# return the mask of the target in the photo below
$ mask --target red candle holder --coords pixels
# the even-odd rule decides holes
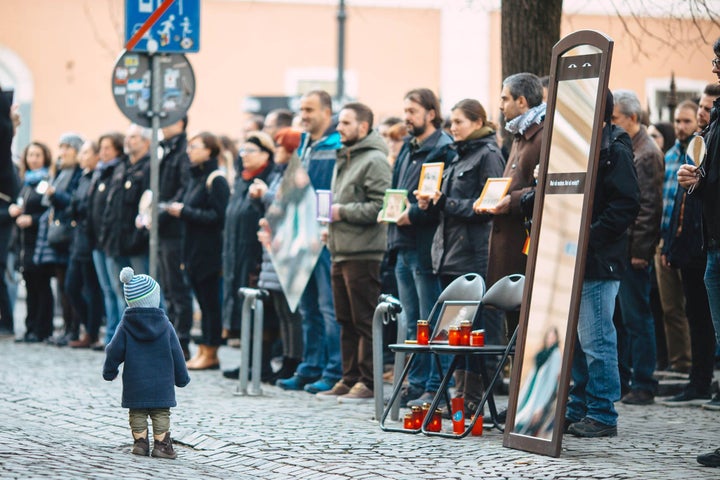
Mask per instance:
[[[473,426],[471,433],[472,436],[482,436],[483,432],[483,419],[481,416]],[[472,418],[475,419],[474,415]]]
[[[430,404],[428,403],[423,403],[422,407],[421,408],[421,421],[420,425],[422,426],[426,418],[429,413]]]
[[[421,429],[424,417],[422,408],[419,406],[413,406],[411,409],[411,413],[413,421],[413,429]]]
[[[464,405],[464,398],[462,397],[451,398],[452,417],[453,429],[453,433],[460,435],[464,432],[465,428]]]
[[[433,414],[431,419],[427,427],[427,431],[432,432],[440,432],[442,427],[442,417],[441,410],[437,409]]]
[[[485,331],[481,329],[482,330],[476,330],[471,332],[470,339],[470,346],[477,346],[481,347],[485,345]]]
[[[449,345],[454,346],[461,346],[461,332],[459,326],[450,326],[448,333],[448,341]]]
[[[470,341],[472,326],[472,322],[468,320],[463,320],[460,324],[460,331],[461,335],[460,344],[464,346],[470,346]]]
[[[422,345],[429,345],[429,338],[430,334],[429,327],[429,322],[426,320],[417,320],[417,344]]]
[[[404,429],[408,429],[410,430],[415,429],[415,425],[414,421],[413,416],[410,412],[409,414],[405,414],[404,419]]]

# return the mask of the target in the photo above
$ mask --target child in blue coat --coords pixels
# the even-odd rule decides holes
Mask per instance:
[[[103,379],[110,381],[117,377],[119,365],[124,361],[122,407],[129,408],[129,421],[134,440],[133,454],[145,456],[149,454],[148,429],[147,416],[152,420],[154,442],[152,457],[176,459],[169,432],[170,422],[170,407],[176,407],[174,386],[183,387],[189,383],[190,379],[180,344],[173,327],[164,311],[160,307],[160,288],[153,278],[146,275],[134,275],[132,268],[126,267],[120,272],[120,279],[124,286],[124,294],[128,306],[111,342],[106,346],[106,358],[103,370]]]

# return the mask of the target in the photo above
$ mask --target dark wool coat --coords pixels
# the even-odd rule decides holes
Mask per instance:
[[[508,194],[511,198],[509,214],[494,216],[490,239],[489,254],[489,260],[486,279],[486,287],[490,287],[501,278],[507,275],[515,273],[525,274],[527,256],[522,251],[527,235],[524,224],[524,216],[520,207],[520,200],[523,194],[535,186],[533,172],[539,161],[542,137],[543,123],[530,126],[523,135],[517,135],[513,141],[509,157],[502,176],[511,178]]]
[[[36,189],[40,181],[35,183],[23,185],[19,196],[22,200],[23,213],[32,216],[32,222],[29,227],[22,229],[16,226],[16,237],[15,246],[17,257],[16,265],[19,271],[22,272],[36,268],[33,259],[40,221],[43,214],[48,208],[42,201],[43,195],[38,193]],[[48,181],[48,177],[43,180]]]
[[[136,308],[127,308],[111,342],[106,346],[106,357],[103,369],[103,379],[110,381],[116,378],[120,364],[124,362],[123,375],[122,407],[135,409],[154,408],[167,408],[176,406],[174,386],[183,387],[189,383],[190,379],[179,341],[172,325],[162,309],[156,308]]]
[[[187,146],[187,138],[184,132],[162,142],[164,154],[159,167],[159,202],[169,203],[182,201],[183,196],[190,179],[190,163],[186,152]],[[162,238],[181,238],[182,232],[182,220],[172,216],[165,209],[159,209],[158,218],[158,235]]]
[[[125,160],[124,157],[118,157],[102,165],[98,164],[98,166],[94,172],[88,194],[88,236],[92,249],[105,250],[105,237],[104,233],[105,211],[112,178],[116,169],[122,169]]]
[[[143,228],[139,230],[135,225],[135,219],[138,213],[138,207],[141,196],[149,186],[150,174],[150,158],[149,154],[140,159],[134,164],[126,162],[123,168],[115,168],[109,187],[102,231],[101,235],[104,240],[105,253],[111,257],[140,255],[148,253],[149,248],[149,231]]]
[[[70,259],[75,261],[88,262],[92,262],[92,251],[88,235],[88,204],[89,198],[88,193],[93,175],[93,171],[84,171],[80,179],[77,188],[73,194],[69,209],[70,215],[76,226],[73,232],[73,238],[70,248]]]
[[[265,209],[262,202],[253,200],[248,197],[248,190],[254,179],[244,180],[240,174],[235,180],[234,191],[228,203],[225,218],[225,231],[224,242],[222,250],[223,277],[223,286],[224,290],[222,312],[223,327],[235,330],[239,329],[243,299],[237,293],[239,288],[244,287],[256,288],[261,267],[263,254],[263,249],[257,238],[258,222],[263,217]],[[277,174],[272,163],[256,177],[270,185]]]
[[[228,183],[224,176],[218,175],[213,179],[211,184],[207,185],[208,176],[217,169],[218,165],[217,159],[212,159],[191,168],[191,179],[183,199],[184,206],[180,217],[183,222],[184,233],[183,240],[183,260],[189,276],[201,281],[211,275],[219,275],[221,271],[221,264],[225,213],[230,193]]]
[[[33,258],[34,263],[38,265],[53,264],[66,265],[69,260],[69,245],[67,250],[57,249],[49,245],[47,239],[50,214],[53,213],[53,219],[64,224],[72,224],[69,207],[72,196],[78,185],[82,172],[80,166],[74,166],[60,171],[52,183],[56,190],[54,195],[43,200],[46,204],[49,200],[51,208],[44,213],[40,219],[36,246]]]

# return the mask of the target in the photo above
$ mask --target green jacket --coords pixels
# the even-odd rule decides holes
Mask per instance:
[[[341,148],[338,152],[332,180],[332,203],[340,205],[340,220],[330,223],[327,244],[334,263],[350,260],[374,260],[381,261],[386,249],[387,226],[377,222],[378,214],[382,208],[385,190],[390,189],[392,173],[387,158],[388,149],[384,141],[377,132],[373,131],[353,146]]]

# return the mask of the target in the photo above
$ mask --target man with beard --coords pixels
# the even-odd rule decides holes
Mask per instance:
[[[714,103],[720,96],[720,84],[707,84],[701,97],[697,114],[698,131],[701,132],[709,125],[711,111]]]
[[[336,319],[341,327],[342,378],[328,391],[317,393],[318,399],[336,399],[340,403],[371,402],[373,395],[372,322],[377,299],[380,293],[380,264],[386,249],[386,227],[375,220],[383,205],[384,192],[390,185],[391,172],[387,159],[388,149],[382,137],[372,129],[373,113],[365,104],[349,103],[340,111],[337,130],[340,134],[343,147],[338,152],[332,182],[332,194],[331,221],[328,228],[327,245],[332,257],[331,276]]]
[[[408,320],[407,339],[416,339],[416,319],[427,319],[440,292],[440,283],[432,268],[431,247],[438,220],[437,215],[420,209],[412,192],[417,189],[423,163],[447,162],[455,153],[449,147],[453,140],[441,129],[442,123],[440,105],[434,93],[425,87],[408,91],[404,99],[404,119],[410,135],[405,141],[394,165],[391,188],[408,190],[408,206],[395,223],[388,226],[388,250],[396,259],[395,273],[397,280],[399,296]],[[408,385],[401,395],[401,406],[431,402],[440,383],[439,373],[430,382],[431,364],[429,355],[416,355],[408,375]]]

